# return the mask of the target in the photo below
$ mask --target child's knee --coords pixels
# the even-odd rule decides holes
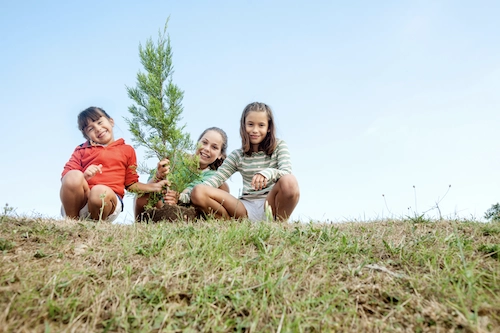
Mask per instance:
[[[197,205],[199,201],[200,195],[200,191],[199,186],[195,186],[192,190],[190,195],[190,199],[193,204]]]
[[[198,205],[202,203],[203,201],[203,199],[206,195],[205,191],[205,187],[202,185],[198,185],[193,188],[193,189],[190,196],[191,201],[194,205]]]
[[[86,182],[84,176],[82,172],[78,170],[72,170],[65,174],[65,175],[62,179],[62,186],[64,187],[68,187],[75,188],[73,187],[83,186],[84,182]]]
[[[279,182],[280,184],[280,188],[285,195],[292,197],[299,197],[300,195],[300,191],[297,180],[296,180],[295,176],[294,176],[290,174],[284,176],[280,178]]]
[[[88,201],[89,199],[89,205],[97,205],[101,206],[103,202],[109,202],[113,200],[116,196],[116,195],[109,187],[102,185],[95,185],[90,191]]]

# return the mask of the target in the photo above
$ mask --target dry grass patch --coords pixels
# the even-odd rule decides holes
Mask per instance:
[[[269,332],[365,331],[370,332],[496,332],[500,326],[500,224],[454,221],[415,223],[408,221],[390,221],[320,225],[232,222],[214,221],[191,223],[140,224],[125,226],[83,221],[17,218],[0,216],[0,332]]]

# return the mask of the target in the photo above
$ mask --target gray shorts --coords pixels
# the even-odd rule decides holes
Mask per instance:
[[[117,195],[117,205],[115,208],[114,212],[111,213],[106,220],[106,221],[110,222],[114,221],[123,210],[123,202],[121,197]],[[89,217],[90,215],[88,208],[88,203],[80,210],[79,214],[80,218],[84,219]],[[66,218],[66,214],[63,206],[61,206],[61,215]]]
[[[259,222],[266,221],[265,206],[266,199],[265,198],[261,199],[251,199],[251,200],[243,198],[240,198],[240,200],[245,207],[247,212],[248,219],[252,222]]]

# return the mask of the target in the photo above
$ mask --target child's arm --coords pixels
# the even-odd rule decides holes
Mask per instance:
[[[292,167],[290,155],[287,144],[283,140],[279,140],[275,150],[275,153],[277,161],[277,168],[267,168],[260,171],[257,173],[262,175],[267,178],[267,181],[276,181],[283,176],[287,174],[292,174]]]
[[[65,176],[66,173],[72,170],[78,170],[82,172],[84,171],[83,169],[81,155],[77,147],[73,152],[70,158],[63,168],[63,171],[61,175],[61,178]]]
[[[78,146],[74,151],[68,162],[64,166],[62,174],[62,178],[68,172],[72,170],[77,170],[81,171],[84,175],[85,180],[87,181],[99,173],[102,173],[102,164],[93,164],[86,166],[82,164],[82,154],[80,149],[77,149],[81,146]]]
[[[240,157],[239,153],[238,155],[238,150],[235,150],[226,158],[222,164],[213,175],[209,178],[204,180],[202,184],[211,186],[215,188],[218,188],[223,185],[226,180],[233,174],[238,171],[238,168]]]
[[[161,192],[164,186],[169,184],[167,180],[154,181],[146,183],[142,183],[138,181],[139,179],[137,172],[137,163],[135,151],[133,147],[129,146],[129,157],[127,171],[125,177],[125,189],[130,192],[139,193]],[[163,160],[158,163],[158,167],[163,166],[165,161]]]
[[[130,185],[126,187],[127,191],[137,193],[162,192],[164,186],[169,184],[167,180],[161,180],[161,181],[149,183],[144,184],[146,183],[137,182]]]

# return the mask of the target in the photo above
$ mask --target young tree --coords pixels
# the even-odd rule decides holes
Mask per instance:
[[[184,133],[185,126],[178,126],[183,109],[182,105],[183,93],[172,81],[173,70],[172,59],[172,49],[170,43],[170,38],[167,32],[168,18],[162,31],[159,31],[156,43],[150,37],[143,46],[139,43],[139,56],[145,72],[139,71],[137,75],[137,84],[136,88],[126,87],[128,95],[134,102],[128,109],[133,118],[125,118],[133,137],[132,139],[136,146],[142,146],[146,148],[146,159],[155,157],[159,160],[167,157],[170,161],[170,172],[167,177],[173,190],[180,192],[191,182],[201,177],[198,167],[198,159],[187,153],[195,148],[188,133]],[[159,200],[159,196],[151,196],[149,201],[151,206]]]

